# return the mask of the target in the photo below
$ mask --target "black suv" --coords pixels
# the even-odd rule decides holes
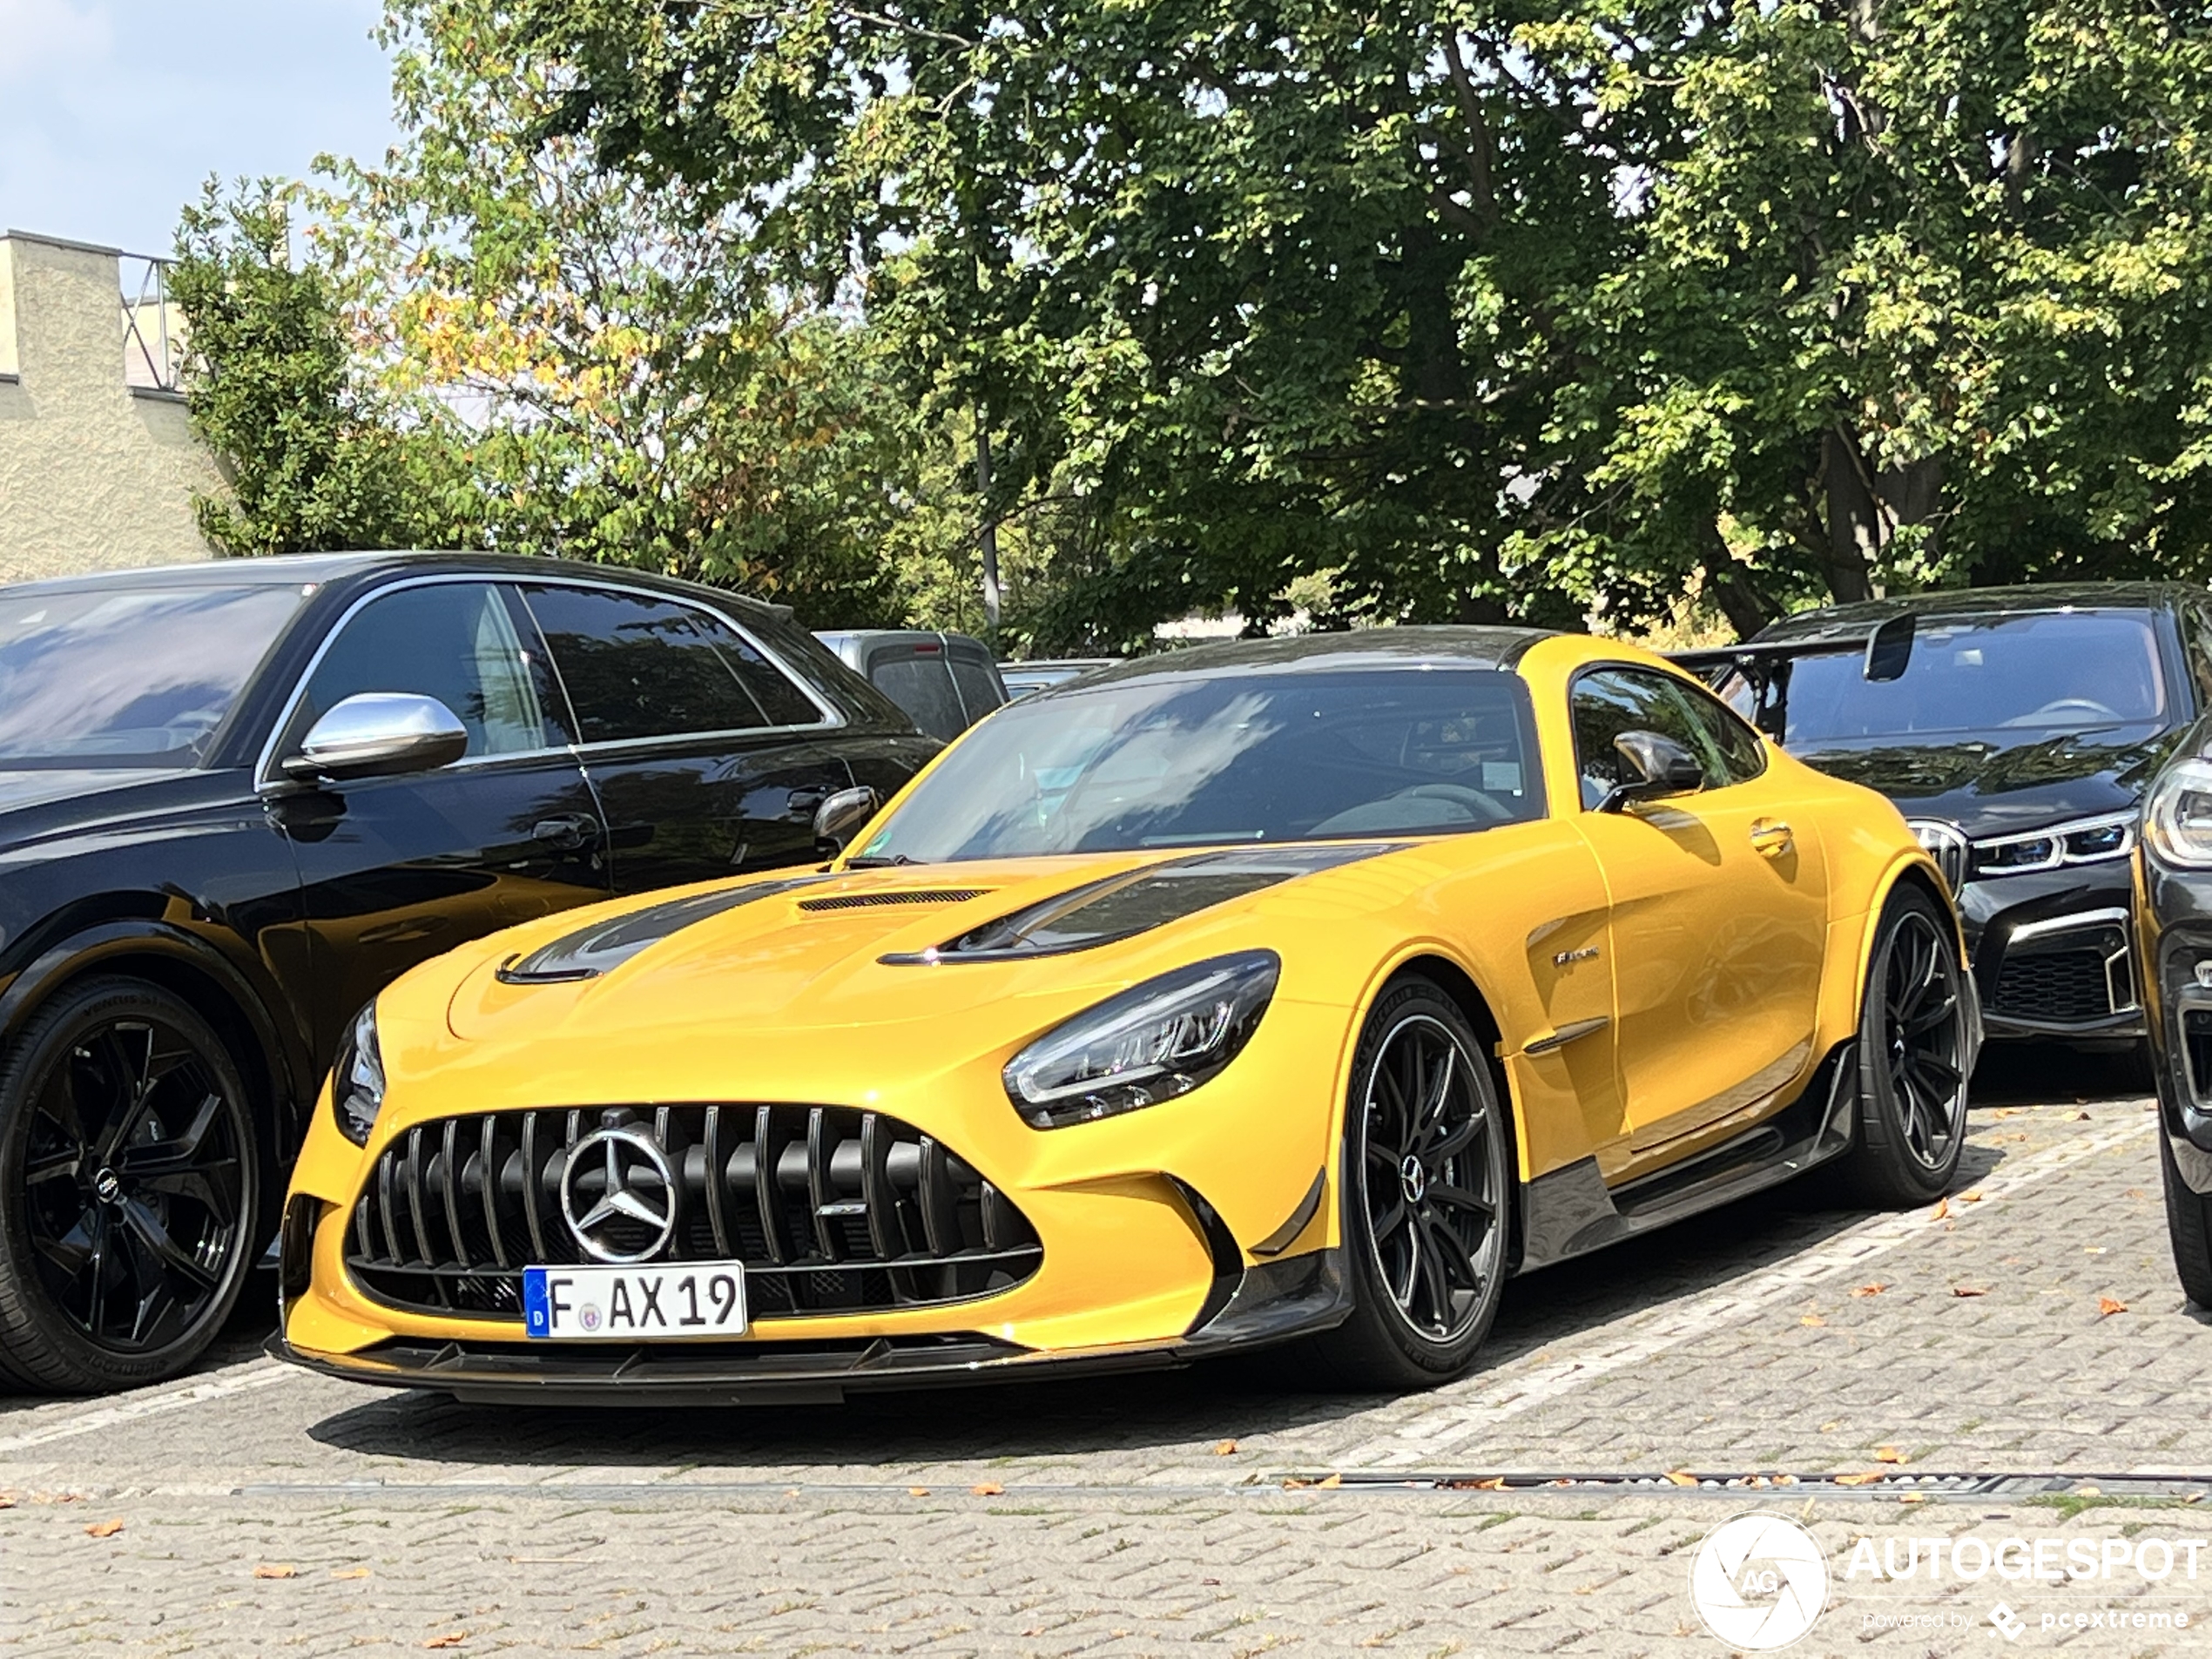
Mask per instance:
[[[671,580],[538,559],[429,554],[361,554],[231,561],[0,588],[0,1376],[30,1387],[80,1391],[152,1381],[187,1364],[225,1319],[274,1225],[275,1197],[330,1059],[355,1011],[401,971],[476,935],[589,900],[816,859],[941,746],[777,608]]]
[[[2043,1035],[2100,1044],[2143,1036],[2142,988],[2132,944],[2130,867],[2145,791],[2161,761],[2212,701],[2212,596],[2179,584],[2097,583],[1950,591],[1811,611],[1772,626],[1746,645],[1681,657],[1717,672],[1732,703],[1804,761],[1891,796],[1947,876],[1962,914],[1991,1037]]]

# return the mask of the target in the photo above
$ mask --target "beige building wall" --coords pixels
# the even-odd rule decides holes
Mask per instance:
[[[195,526],[192,497],[222,487],[212,460],[192,435],[182,395],[152,384],[134,344],[127,364],[118,253],[12,232],[0,237],[0,582],[204,559],[213,556]],[[141,325],[152,336],[154,322],[141,308]]]

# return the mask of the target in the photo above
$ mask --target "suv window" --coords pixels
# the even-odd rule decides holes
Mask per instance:
[[[295,751],[316,719],[345,698],[362,692],[407,692],[435,698],[455,713],[469,733],[469,756],[523,753],[565,744],[564,722],[549,713],[559,702],[542,664],[531,661],[507,597],[496,583],[442,581],[406,588],[375,597],[347,621],[314,668],[287,732],[284,752]]]
[[[971,723],[986,716],[1002,705],[1005,700],[1003,691],[987,658],[975,649],[955,644],[948,651],[950,671],[962,702],[967,720]]]
[[[880,648],[870,654],[867,677],[904,710],[930,735],[949,742],[964,730],[968,721],[941,649],[923,655],[909,644]]]
[[[642,593],[563,585],[526,587],[528,603],[548,644],[586,744],[749,730],[786,721],[771,719],[741,683],[735,666],[718,646],[715,632],[736,638],[692,607]]]
[[[1755,733],[1719,703],[1666,675],[1649,671],[1622,668],[1595,670],[1576,678],[1570,696],[1582,805],[1593,810],[1624,777],[1623,764],[1614,745],[1615,738],[1628,731],[1649,731],[1678,742],[1701,760],[1707,788],[1717,788],[1757,777],[1765,769],[1766,755]]]

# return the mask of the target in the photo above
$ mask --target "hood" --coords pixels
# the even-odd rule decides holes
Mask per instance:
[[[1830,741],[1796,757],[1823,772],[1885,793],[1907,817],[1948,819],[1972,840],[2037,830],[2062,822],[2125,812],[2136,806],[2157,767],[2181,737],[2167,726],[2132,725],[2030,737],[2002,729],[1959,735],[1939,743],[1910,744],[1887,738],[1851,743]]]
[[[695,1029],[705,1009],[736,1030],[831,1028],[959,1021],[1029,993],[1064,995],[1073,986],[1118,989],[1132,976],[1132,957],[1108,947],[1182,933],[1176,924],[1231,916],[1269,888],[1399,850],[1402,844],[1383,842],[987,861],[784,877],[680,894],[541,924],[489,941],[453,992],[446,1024],[461,1041],[495,1041],[510,1033],[629,1035],[662,1025]]]

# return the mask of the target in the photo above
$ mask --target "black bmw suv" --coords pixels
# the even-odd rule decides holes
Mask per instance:
[[[940,747],[781,610],[675,581],[535,558],[365,553],[223,562],[0,588],[0,1381],[76,1392],[147,1382],[186,1365],[222,1324],[275,1224],[275,1198],[325,1070],[355,1011],[401,970],[475,936],[568,906],[816,858]]]
[[[2178,584],[2101,583],[1948,591],[1806,612],[1770,627],[1746,645],[1683,656],[1716,674],[1737,707],[1807,763],[1890,795],[1948,877],[1965,922],[1990,1037],[2046,1036],[2099,1044],[2143,1036],[2142,988],[2132,937],[2130,857],[2138,838],[2142,796],[2161,762],[2212,701],[2212,595]]]

